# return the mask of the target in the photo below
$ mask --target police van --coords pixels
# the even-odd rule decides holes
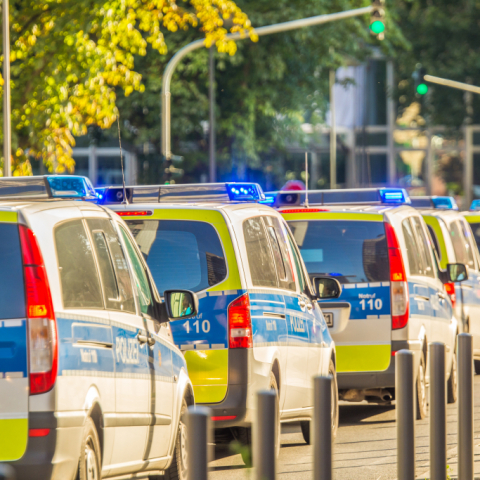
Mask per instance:
[[[114,187],[98,190],[102,202],[123,218],[130,228],[149,266],[160,294],[174,285],[196,292],[199,299],[198,315],[187,321],[181,320],[170,323],[174,340],[185,356],[197,403],[209,406],[213,413],[212,419],[216,428],[229,428],[239,441],[250,444],[256,392],[263,389],[277,390],[279,422],[301,421],[305,438],[309,442],[309,425],[313,405],[312,376],[331,373],[335,379],[336,365],[335,348],[300,255],[290,231],[279,213],[264,204],[265,198],[258,184],[242,183],[220,183],[195,185],[141,186],[122,188]],[[337,298],[341,289],[335,279],[318,279],[323,297]],[[333,389],[332,427],[335,433],[338,423],[337,387],[335,382]],[[349,306],[345,304],[346,317],[348,322]]]
[[[395,353],[403,348],[415,352],[417,416],[422,419],[427,415],[428,360],[428,343],[435,341],[445,342],[447,351],[448,399],[452,403],[456,397],[456,363],[454,359],[455,339],[458,327],[450,299],[443,283],[466,279],[465,265],[448,264],[445,272],[440,270],[429,237],[427,228],[420,214],[410,206],[407,193],[401,189],[354,189],[301,192],[280,192],[271,198],[289,224],[310,275],[328,275],[339,280],[343,288],[340,299],[351,304],[350,321],[341,333],[335,333],[335,319],[331,327],[337,351],[337,374],[340,398],[349,401],[390,402],[395,397]]]
[[[172,341],[169,318],[195,315],[197,306],[195,294],[183,291],[169,291],[166,296],[167,303],[162,303],[142,255],[124,222],[109,210],[83,200],[97,197],[88,179],[72,176],[0,178],[0,462],[8,462],[15,468],[17,480],[50,479],[146,478],[151,475],[167,474],[167,478],[186,479],[185,426],[181,417],[186,408],[194,403],[194,393],[183,356]],[[188,314],[174,306],[185,297],[191,309]]]
[[[470,209],[470,211],[462,212],[462,214],[470,225],[472,230],[477,247],[480,249],[480,200],[473,200]]]

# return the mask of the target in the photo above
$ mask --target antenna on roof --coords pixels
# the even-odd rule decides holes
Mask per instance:
[[[308,198],[308,151],[305,151],[305,186],[306,184],[305,193],[305,201],[304,203],[307,208],[309,207]]]
[[[128,204],[125,182],[124,168],[123,157],[123,153],[121,143],[120,123],[119,122],[119,112],[117,115],[117,123],[119,140],[120,156],[121,161],[122,179],[123,193],[123,197],[122,204]]]

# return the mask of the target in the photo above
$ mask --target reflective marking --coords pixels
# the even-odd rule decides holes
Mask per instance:
[[[6,372],[5,374],[5,378],[22,378],[24,377],[23,372],[19,371],[21,372]]]
[[[236,295],[238,294],[238,290],[227,290],[223,293],[226,295]]]
[[[3,323],[3,326],[6,327],[21,327],[23,324],[23,320],[19,319],[21,320],[5,320],[1,322],[0,323]]]
[[[225,344],[212,344],[211,347],[213,349],[225,349]]]
[[[207,297],[207,292],[205,291],[197,294],[197,298],[200,299]]]
[[[378,315],[367,315],[367,317],[365,318],[370,319],[377,319],[379,318]]]
[[[381,282],[376,282],[378,283],[369,283],[369,287],[372,288],[380,287],[381,286]]]
[[[18,219],[18,216],[17,212],[13,211],[0,211],[0,222],[3,222],[16,223]]]
[[[382,282],[382,286],[384,287],[388,287],[390,286],[390,282]]]
[[[210,345],[209,344],[205,344],[201,343],[202,344],[196,344],[194,345],[196,350],[199,350],[210,349]]]
[[[28,418],[28,413],[26,412],[20,412],[16,413],[4,413],[0,414],[0,418],[1,420],[8,419],[24,419]]]
[[[194,344],[185,344],[180,346],[180,350],[194,350],[195,346]]]
[[[368,288],[369,284],[367,283],[360,283],[356,284],[357,286],[357,288]]]
[[[391,318],[390,315],[379,315],[379,319],[381,319],[386,320]]]
[[[212,292],[208,292],[208,294],[210,297],[215,296],[223,296],[223,291],[210,291]]]
[[[344,284],[342,287],[346,289],[352,289],[356,288],[356,285],[354,284]]]
[[[354,345],[344,346],[336,344],[337,356],[337,372],[356,372],[383,371],[387,369],[390,364],[391,358],[391,348],[390,344],[376,345],[371,344],[367,345]]]
[[[256,299],[252,299],[250,300],[251,304],[253,304],[258,302],[272,304],[276,304],[284,306],[285,305],[284,302],[280,302],[271,300],[264,300]]]

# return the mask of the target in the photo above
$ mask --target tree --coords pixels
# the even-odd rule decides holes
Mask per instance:
[[[231,0],[193,0],[181,5],[174,0],[19,0],[10,7],[11,37],[12,121],[15,174],[28,174],[30,170],[29,157],[41,156],[50,171],[61,172],[66,170],[73,171],[74,163],[70,153],[76,136],[85,135],[88,125],[94,124],[104,128],[110,127],[117,117],[116,99],[120,91],[126,98],[133,92],[143,92],[142,75],[135,70],[135,61],[149,50],[159,56],[168,53],[164,33],[169,31],[172,37],[182,37],[189,27],[198,28],[205,37],[206,46],[215,45],[219,51],[233,56],[237,45],[226,37],[225,21],[230,23],[230,32],[240,32],[255,41],[256,35],[246,14]]]

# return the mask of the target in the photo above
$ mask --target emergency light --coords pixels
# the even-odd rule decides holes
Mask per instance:
[[[473,200],[470,209],[472,211],[479,211],[480,209],[480,200]]]
[[[45,175],[43,176],[7,177],[0,178],[0,199],[7,199],[27,198],[32,199],[50,199],[54,198],[73,199],[84,199],[88,200],[97,199],[97,195],[93,186],[87,177],[71,175]]]
[[[406,190],[401,188],[365,188],[363,189],[343,189],[325,190],[291,191],[266,192],[267,198],[272,195],[276,194],[275,207],[301,205],[305,204],[307,194],[308,192],[308,205],[349,205],[353,204],[362,205],[410,205],[410,198]]]
[[[416,208],[437,209],[454,210],[458,210],[458,207],[454,198],[449,196],[420,196],[416,197],[411,197],[412,206]]]
[[[195,184],[185,184],[141,186],[132,186],[126,187],[127,199],[129,203],[186,203],[221,202],[254,202],[267,203],[266,198],[260,185],[253,183],[225,182],[227,183]],[[123,202],[123,187],[119,186],[112,186],[97,189],[98,203],[103,204],[119,204]]]

